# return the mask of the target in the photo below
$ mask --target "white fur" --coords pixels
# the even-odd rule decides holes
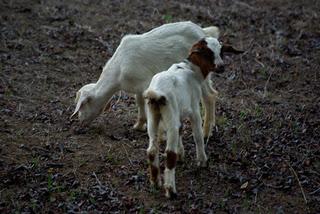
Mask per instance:
[[[148,32],[141,35],[129,35],[124,37],[116,51],[110,60],[105,65],[98,81],[92,84],[83,86],[78,92],[77,106],[72,116],[78,114],[79,119],[83,124],[88,124],[100,114],[114,93],[120,90],[136,94],[138,109],[138,120],[134,127],[137,129],[143,129],[146,119],[144,107],[144,101],[142,97],[142,93],[148,86],[152,77],[159,72],[168,69],[173,63],[178,62],[187,57],[189,48],[198,40],[207,36],[218,36],[219,32],[217,27],[202,28],[189,21],[187,22],[180,22],[163,25]],[[207,138],[214,123],[214,105],[217,92],[211,88],[210,77],[203,83],[203,102],[205,106],[207,117],[204,127]]]
[[[157,140],[160,126],[167,132],[167,140],[166,151],[168,160],[168,151],[178,155],[184,153],[181,140],[181,133],[178,132],[181,128],[182,122],[185,118],[189,118],[191,122],[194,140],[196,144],[196,150],[197,162],[199,166],[206,166],[207,158],[204,147],[204,143],[203,134],[201,126],[202,123],[199,104],[202,93],[202,84],[205,80],[199,67],[188,61],[177,64],[174,64],[166,71],[156,74],[152,79],[148,88],[144,93],[144,96],[147,101],[147,118],[149,141],[149,147],[147,151],[148,157],[156,157],[149,159],[149,164],[156,168],[159,168],[159,149],[152,149],[159,147]],[[167,164],[164,173],[164,187],[166,191],[166,196],[169,197],[176,193],[175,180],[175,167],[169,168],[167,159]],[[216,38],[206,38],[207,45],[215,54],[215,62],[218,58],[223,62],[220,57],[220,52],[221,46]]]
[[[223,60],[221,58],[220,53],[222,46],[216,38],[208,37],[204,39],[206,40],[204,41],[206,41],[209,48],[213,51],[215,58],[215,65],[218,66],[223,65]]]

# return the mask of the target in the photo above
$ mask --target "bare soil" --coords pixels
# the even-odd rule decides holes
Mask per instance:
[[[22,0],[1,0],[0,6],[0,213],[72,213],[79,212],[102,213],[146,212],[153,213],[320,213],[320,79],[320,1],[314,0],[198,1],[127,1],[78,0],[68,1]],[[185,162],[178,165],[176,175],[178,198],[174,200],[165,199],[163,191],[149,188],[146,154],[148,139],[146,132],[137,132],[132,129],[137,114],[133,97],[125,93],[115,95],[110,109],[98,118],[87,129],[80,129],[78,122],[68,120],[74,108],[75,93],[83,85],[97,80],[105,63],[112,55],[124,35],[145,32],[164,23],[189,20],[203,26],[218,25],[222,33],[221,40],[246,51],[242,56],[226,58],[226,72],[213,77],[214,87],[220,92],[217,107],[217,127],[207,145],[207,153],[210,158],[208,169],[197,169],[195,161],[195,148],[188,123],[184,128]]]

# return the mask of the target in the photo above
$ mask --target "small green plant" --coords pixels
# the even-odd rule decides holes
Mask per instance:
[[[90,203],[95,205],[96,203],[95,199],[92,197],[89,198]]]
[[[32,157],[31,164],[32,164],[32,168],[38,168],[39,166],[40,161],[39,158],[40,160],[39,156],[34,156],[36,157]]]
[[[251,138],[251,129],[246,125],[245,121],[241,120],[243,121],[240,121],[240,124],[237,129],[237,133],[239,134],[239,139],[240,137],[241,142],[245,143],[240,145],[243,146],[247,145],[252,141]],[[243,117],[245,117],[244,115]]]
[[[53,188],[53,177],[51,173],[50,173],[47,180],[47,187],[49,192],[52,192]]]
[[[83,159],[81,161],[80,159],[79,166],[80,167],[81,167],[87,163],[87,160]]]
[[[225,191],[224,194],[224,198],[226,198],[232,194],[232,192],[231,188],[228,187]]]
[[[222,198],[219,202],[219,207],[222,209],[226,207],[227,198],[226,200],[226,198]]]
[[[262,69],[258,69],[258,74],[264,78],[265,79],[267,79],[269,75],[268,74],[267,68],[265,67],[260,68]]]
[[[248,211],[251,205],[251,204],[250,200],[247,196],[242,203],[242,207],[244,208],[244,211]]]
[[[172,21],[173,17],[171,16],[173,15],[167,14],[166,14],[162,16],[162,19],[167,23],[173,22]]]
[[[260,108],[257,104],[254,110],[254,113],[256,117],[261,117],[263,112],[262,108]]]
[[[37,207],[37,200],[33,199],[31,199],[31,207],[34,213],[36,211]]]
[[[109,163],[115,165],[119,164],[118,163],[118,161],[112,153],[107,153],[105,157],[105,160]]]
[[[234,142],[231,144],[231,148],[233,156],[235,156],[237,154],[238,148],[236,142]]]
[[[77,191],[72,190],[72,191],[69,192],[69,200],[71,201],[75,201],[76,197],[77,199],[77,193],[78,195]]]
[[[139,208],[139,212],[137,213],[141,214],[146,213],[144,207],[143,206]],[[153,213],[157,213],[158,212],[154,209],[153,208]]]
[[[244,111],[240,111],[239,116],[241,117],[239,118],[243,120],[247,117],[248,113],[249,112]]]
[[[139,170],[137,173],[138,176],[141,177],[145,176],[144,171],[145,170]]]
[[[228,121],[226,116],[222,115],[223,116],[217,116],[216,119],[216,123],[218,127],[222,127],[226,126]]]

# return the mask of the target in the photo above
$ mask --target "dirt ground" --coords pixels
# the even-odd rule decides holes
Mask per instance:
[[[320,65],[320,0],[248,0],[182,1],[76,0],[70,1],[20,0],[1,0],[0,8],[0,213],[74,213],[79,212],[102,213],[251,213],[320,213]],[[77,121],[70,121],[69,117],[74,109],[75,92],[83,85],[97,80],[105,63],[112,55],[124,35],[145,32],[164,23],[190,20],[202,26],[218,25],[222,32],[221,40],[246,51],[242,56],[225,58],[227,64],[225,73],[213,76],[214,87],[220,92],[217,107],[217,127],[207,146],[207,153],[210,159],[208,169],[197,169],[195,161],[195,148],[190,129],[187,124],[184,130],[184,143],[186,150],[186,161],[178,165],[176,175],[178,198],[171,201],[165,198],[163,190],[154,190],[149,188],[146,154],[148,140],[147,133],[134,131],[132,127],[135,121],[137,110],[132,96],[126,93],[116,94],[112,102],[112,107],[85,129],[80,129]]]

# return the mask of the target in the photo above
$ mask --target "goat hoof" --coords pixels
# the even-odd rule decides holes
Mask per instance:
[[[143,124],[139,123],[136,123],[133,127],[134,130],[141,131],[143,132],[146,131],[146,127],[144,123]]]
[[[172,190],[172,188],[166,188],[166,192],[165,196],[169,199],[176,199],[178,197],[177,193]]]
[[[197,165],[199,166],[197,167],[204,168],[208,168],[209,166],[207,159],[206,161],[198,161]]]

